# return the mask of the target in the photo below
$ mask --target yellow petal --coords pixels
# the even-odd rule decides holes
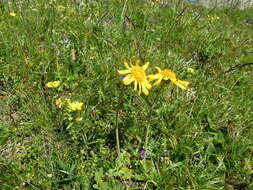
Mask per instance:
[[[123,82],[126,86],[127,85],[131,84],[134,80],[134,79],[131,75],[127,75],[123,80]]]
[[[159,72],[163,71],[159,68],[161,67],[156,66],[158,67],[155,67],[158,71]]]
[[[189,82],[187,81],[177,80],[173,82],[173,83],[182,89],[185,90],[188,88]]]
[[[155,86],[160,84],[163,78],[161,76],[154,84]]]
[[[134,82],[134,89],[136,92],[137,88],[137,84],[138,84],[136,80]]]
[[[151,89],[152,87],[152,86],[146,79],[144,83],[143,84],[148,88],[146,89]]]
[[[148,83],[147,88],[150,89],[152,88],[152,85]]]
[[[125,60],[124,63],[125,67],[129,70],[131,70],[131,66],[130,68],[128,64]]]
[[[147,76],[150,81],[155,80],[161,78],[161,74],[157,73],[159,74],[155,74],[149,75]]]
[[[149,64],[149,62],[146,62],[146,64],[142,66],[142,67],[144,71],[148,68]]]
[[[138,94],[140,95],[142,91],[142,88],[141,83],[138,83],[139,93]]]
[[[150,94],[149,93],[149,92],[145,85],[142,84],[142,92],[146,95]]]
[[[118,70],[118,73],[122,75],[125,75],[131,73],[131,71],[129,70]]]

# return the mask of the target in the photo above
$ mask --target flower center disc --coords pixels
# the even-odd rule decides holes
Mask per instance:
[[[170,69],[166,69],[162,71],[162,74],[167,77],[171,80],[176,79],[176,74],[172,71]]]
[[[144,71],[142,67],[138,66],[133,66],[132,68],[131,75],[138,81],[143,81],[146,77],[145,71]]]

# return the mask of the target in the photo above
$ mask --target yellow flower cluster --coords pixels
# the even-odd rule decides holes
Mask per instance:
[[[82,102],[74,101],[73,102],[69,99],[67,99],[59,98],[55,100],[55,104],[58,108],[62,108],[65,105],[68,110],[71,111],[81,111],[83,107],[84,104]]]
[[[55,105],[60,108],[62,107],[64,103],[62,99],[63,98],[58,98],[57,100],[56,98]]]
[[[149,92],[149,91],[152,87],[151,82],[154,81],[153,86],[158,85],[164,80],[165,81],[169,81],[174,84],[180,88],[184,90],[188,89],[189,82],[187,81],[179,80],[176,75],[172,70],[168,69],[161,70],[159,67],[155,67],[158,71],[158,73],[150,75],[146,75],[146,70],[149,66],[149,62],[146,63],[142,66],[140,66],[140,60],[136,61],[135,65],[132,65],[132,57],[130,60],[130,66],[126,60],[124,64],[127,69],[125,70],[118,70],[119,74],[124,76],[123,80],[123,84],[126,85],[130,85],[128,84],[134,83],[134,89],[135,91],[139,90],[139,96],[142,92],[143,93],[148,96]]]
[[[46,87],[51,88],[58,88],[60,85],[60,81],[52,81],[47,83],[46,82]]]
[[[72,111],[78,111],[82,110],[83,104],[82,102],[75,101],[73,102],[68,102],[68,108]]]

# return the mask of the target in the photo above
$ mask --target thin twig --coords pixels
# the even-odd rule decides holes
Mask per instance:
[[[233,71],[237,69],[239,69],[246,66],[253,65],[253,62],[251,63],[238,64],[232,67],[226,71],[221,74],[225,74]]]
[[[188,6],[185,6],[180,13],[176,16],[176,17],[177,22],[182,15],[183,15],[186,10],[187,10]]]
[[[134,29],[136,28],[135,24],[134,23],[130,18],[130,16],[129,18],[126,14],[125,16],[129,23],[131,23]]]

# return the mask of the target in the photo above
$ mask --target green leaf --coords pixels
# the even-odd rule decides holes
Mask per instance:
[[[121,169],[120,170],[118,173],[121,178],[125,179],[129,179],[133,177],[133,173],[132,170],[129,169],[125,167]]]

